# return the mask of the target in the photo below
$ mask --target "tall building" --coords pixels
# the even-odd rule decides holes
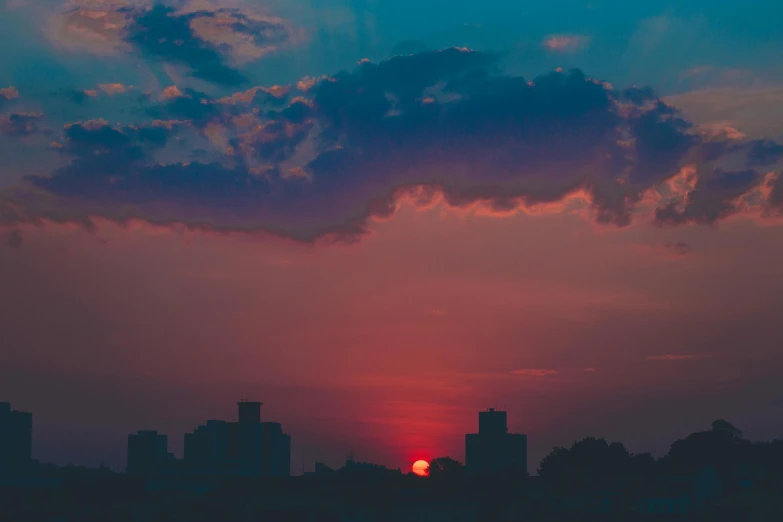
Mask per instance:
[[[228,461],[231,448],[229,437],[229,423],[218,420],[210,420],[204,425],[199,426],[192,432],[184,435],[184,459],[191,467],[202,468],[216,467],[219,463]]]
[[[238,422],[232,422],[211,420],[185,436],[184,443],[184,462],[186,467],[195,473],[214,474],[225,474],[251,476],[290,476],[290,436],[284,433],[280,424],[275,422],[261,422],[260,410],[262,403],[258,402],[242,401],[238,403]]]
[[[466,469],[469,474],[479,474],[494,473],[512,469],[527,472],[527,436],[523,434],[514,434],[508,433],[506,412],[490,409],[479,413],[479,432],[475,434],[467,434],[465,443]]]
[[[32,458],[31,454],[32,442],[32,413],[13,411],[9,402],[0,402],[0,476],[16,476],[24,474],[30,467]]]
[[[291,461],[290,460],[290,445],[291,441],[290,436],[284,433],[280,423],[272,422],[263,422],[261,425],[261,436],[260,445],[261,455],[260,464],[262,474],[266,476],[290,476]]]
[[[160,434],[156,431],[139,431],[135,434],[128,435],[127,454],[127,473],[137,475],[154,475],[161,471],[172,458],[168,451],[168,435]]]
[[[238,422],[243,425],[257,424],[261,422],[260,410],[263,403],[251,401],[241,401],[237,403],[238,409]]]

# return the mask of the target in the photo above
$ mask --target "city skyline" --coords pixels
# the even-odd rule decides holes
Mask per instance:
[[[737,424],[752,441],[783,437],[783,351],[783,72],[779,6],[772,0],[733,4],[708,0],[652,0],[636,6],[617,0],[430,0],[0,0],[0,398],[34,415],[33,452],[43,461],[123,468],[128,434],[150,429],[168,435],[168,450],[182,458],[185,438],[208,419],[234,419],[238,397],[265,399],[264,414],[291,436],[291,466],[340,465],[351,447],[360,460],[408,469],[415,460],[464,455],[465,435],[476,433],[475,412],[493,408],[509,412],[508,433],[526,434],[529,470],[555,448],[589,435],[623,441],[632,453],[666,454],[670,444],[724,417]]]
[[[647,453],[631,453],[622,442],[586,436],[566,447],[555,447],[539,465],[537,477],[525,472],[525,435],[508,433],[506,412],[489,409],[478,412],[478,433],[465,435],[466,464],[445,456],[415,463],[410,472],[358,460],[352,451],[338,470],[321,463],[303,476],[289,476],[264,467],[266,448],[271,449],[264,425],[260,415],[260,402],[239,401],[237,422],[209,421],[190,434],[201,440],[191,439],[182,462],[166,452],[167,436],[144,430],[128,436],[128,472],[115,473],[105,468],[59,467],[30,461],[26,467],[19,457],[29,450],[30,414],[10,410],[7,403],[0,403],[0,498],[4,514],[22,520],[78,519],[86,514],[102,519],[205,522],[219,516],[227,520],[285,518],[296,520],[412,520],[449,518],[468,521],[575,520],[615,518],[632,521],[651,519],[752,521],[779,519],[783,440],[750,442],[740,428],[722,418],[712,422],[710,426],[673,442],[664,457],[656,458]],[[15,467],[8,468],[8,455],[17,455]],[[219,467],[210,469],[202,467],[208,460]]]
[[[208,420],[191,431],[183,433],[183,451],[181,457],[169,451],[169,434],[153,429],[140,429],[127,435],[127,458],[121,470],[130,475],[145,477],[182,475],[195,477],[226,476],[252,477],[275,476],[282,477],[316,472],[325,465],[320,459],[313,460],[310,470],[306,469],[304,461],[300,470],[291,465],[291,439],[278,422],[265,420],[261,414],[262,402],[243,399],[237,402],[237,421]],[[464,464],[469,473],[476,475],[501,472],[508,469],[527,474],[527,435],[508,433],[507,412],[491,408],[478,412],[478,432],[465,435]],[[7,473],[23,476],[29,473],[32,463],[47,464],[35,458],[32,441],[33,430],[32,413],[12,410],[10,402],[0,402],[0,474]],[[420,475],[426,475],[415,465],[422,461],[428,462],[440,457],[420,455],[425,458],[411,461],[411,471]],[[347,459],[347,464],[356,463],[352,448]],[[387,469],[394,469],[382,464],[360,463]],[[101,459],[101,468],[105,468],[105,460]],[[80,465],[72,462],[66,466]]]
[[[180,456],[169,451],[169,434],[150,429],[140,429],[127,435],[126,459],[122,466],[114,471],[145,480],[184,480],[197,484],[206,481],[235,478],[250,479],[315,475],[325,478],[336,470],[351,472],[394,472],[394,466],[357,459],[353,449],[349,449],[343,465],[331,466],[316,457],[307,468],[303,460],[300,468],[291,459],[291,437],[278,422],[265,420],[261,413],[263,403],[244,398],[236,402],[237,412],[236,421],[206,420],[191,431],[182,433],[184,452]],[[507,412],[490,407],[479,411],[476,417],[478,429],[464,435],[464,453],[437,456],[420,454],[404,466],[395,468],[401,474],[428,476],[431,463],[439,463],[437,478],[443,473],[456,473],[450,466],[459,466],[472,478],[503,476],[505,472],[517,477],[535,476],[569,451],[575,452],[579,446],[601,452],[600,443],[611,449],[618,444],[629,458],[665,462],[678,445],[705,434],[727,434],[739,441],[776,448],[783,442],[781,436],[769,441],[749,441],[743,437],[743,431],[724,419],[713,421],[711,430],[698,431],[668,447],[667,455],[653,455],[650,451],[628,452],[622,443],[614,442],[607,446],[607,439],[584,434],[571,445],[552,446],[540,463],[529,469],[527,434],[509,432]],[[0,402],[0,478],[11,479],[39,478],[40,466],[52,466],[36,458],[32,437],[35,432],[32,413],[15,410],[10,402]],[[693,459],[698,463],[704,456],[681,454],[677,458]],[[64,470],[84,467],[79,463],[65,463]],[[99,472],[109,469],[102,458]]]

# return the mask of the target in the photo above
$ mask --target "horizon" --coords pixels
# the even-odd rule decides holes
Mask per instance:
[[[436,459],[451,458],[464,465],[466,461],[464,447],[462,453],[455,455],[421,455],[408,463],[409,467],[401,466],[395,466],[382,462],[373,462],[363,459],[360,455],[356,455],[353,449],[348,449],[345,458],[341,463],[346,466],[349,462],[376,464],[390,470],[399,470],[404,474],[416,472],[412,470],[419,461],[430,462]],[[127,461],[118,466],[106,465],[105,459],[100,459],[100,466],[92,466],[77,462],[45,462],[36,458],[35,449],[33,444],[32,459],[40,465],[47,465],[52,464],[64,467],[72,466],[104,469],[108,468],[115,472],[126,473]],[[313,471],[314,467],[318,464],[325,464],[332,469],[342,468],[341,464],[327,463],[316,458],[309,464],[303,461],[299,468],[293,460],[291,463],[290,476],[301,476]],[[173,447],[169,444],[177,438],[172,434],[148,427],[130,432],[128,436],[149,432],[166,436],[169,443],[168,448],[172,456],[179,460],[183,458],[180,445],[174,444],[175,447],[180,446],[180,451],[176,453],[170,451]],[[604,440],[608,443],[623,442],[589,434],[584,434],[571,442],[562,446],[552,446],[544,456],[545,457],[558,448],[568,448],[580,441],[587,439],[593,439]],[[463,440],[469,433],[478,433],[478,414],[482,412],[496,412],[506,414],[507,412],[490,407],[476,412],[476,429],[463,435]],[[630,451],[631,455],[649,454],[656,460],[665,456],[666,452],[657,455],[648,451]],[[237,419],[205,419],[197,425],[202,426],[215,421],[233,423]],[[783,441],[783,437],[776,437],[766,440],[742,437],[754,443],[764,442]],[[532,469],[528,463],[528,476],[538,476],[539,464],[533,463]],[[716,422],[727,422],[721,419],[711,423],[711,427],[707,426],[693,433],[713,431]],[[236,402],[237,405],[253,400],[248,398],[244,398]],[[35,433],[35,412],[25,412],[33,414],[33,433]],[[266,419],[262,415],[261,422],[271,422],[276,423],[277,421]],[[23,411],[16,408],[10,403],[12,411]],[[187,431],[180,434],[179,440],[186,435]],[[509,429],[508,433],[516,433]],[[669,444],[677,442],[673,439]],[[743,430],[742,435],[748,435]],[[285,425],[282,432],[286,432]],[[528,433],[523,434],[528,437]],[[97,454],[94,458],[98,458]]]

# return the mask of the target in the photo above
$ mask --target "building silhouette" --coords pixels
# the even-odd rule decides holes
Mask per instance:
[[[257,424],[261,422],[260,410],[263,403],[251,401],[241,401],[237,403],[238,409],[238,423],[244,425]]]
[[[128,435],[127,454],[127,473],[131,474],[148,476],[158,474],[173,458],[168,451],[168,436],[154,431],[139,431],[135,434]]]
[[[508,433],[507,422],[507,413],[490,408],[486,411],[479,412],[479,429],[477,434],[467,434],[465,442],[466,468],[467,473],[475,475],[500,472],[510,470],[527,473],[527,435]]]
[[[11,404],[7,402],[0,402],[0,476],[17,476],[25,474],[29,470],[32,460],[31,450],[32,446],[32,413],[16,411],[11,409]]]
[[[211,475],[277,476],[290,476],[290,436],[284,433],[280,423],[272,422],[262,422],[260,412],[262,402],[240,401],[238,405],[238,422],[210,420],[184,436],[184,467],[192,473]]]

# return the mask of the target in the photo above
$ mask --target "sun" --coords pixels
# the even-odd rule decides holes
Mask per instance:
[[[427,475],[427,472],[429,467],[429,463],[424,460],[418,460],[412,464],[412,470],[416,475],[423,476]]]

